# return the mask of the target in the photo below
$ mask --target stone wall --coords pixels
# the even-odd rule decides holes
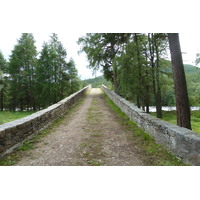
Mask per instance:
[[[200,165],[200,135],[188,129],[184,128],[178,126],[164,121],[160,119],[154,117],[144,112],[143,110],[139,109],[133,104],[129,102],[112,91],[111,91],[106,87],[102,84],[102,88],[108,96],[123,112],[127,114],[132,121],[133,121],[147,133],[155,138],[156,142],[162,144],[171,152],[179,158],[192,165]]]
[[[26,141],[39,133],[39,131],[48,127],[48,125],[60,117],[72,106],[82,98],[85,94],[91,87],[91,85],[88,85],[88,86],[77,92],[71,95],[55,104],[47,108],[30,115],[21,119],[10,122],[0,125],[0,157],[2,157],[7,154],[12,152],[12,151],[20,146]]]

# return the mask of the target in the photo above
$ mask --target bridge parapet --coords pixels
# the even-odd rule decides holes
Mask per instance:
[[[86,92],[90,89],[91,89],[91,85],[88,85],[88,86],[58,102],[58,103],[52,105],[47,108],[37,112],[33,114],[23,118],[10,122],[0,125],[0,157],[2,157],[7,154],[11,153],[12,151],[20,146],[26,141],[30,139],[36,135],[42,130],[46,128],[54,121],[60,117],[71,107],[83,97]]]
[[[192,165],[200,165],[200,134],[194,132],[188,129],[180,127],[162,120],[154,117],[146,113],[133,104],[129,102],[112,91],[109,90],[106,86],[102,85],[102,88],[110,99],[125,113],[129,116],[129,118],[133,121],[147,133],[155,138],[156,142],[161,144],[167,148],[171,152],[179,158]]]

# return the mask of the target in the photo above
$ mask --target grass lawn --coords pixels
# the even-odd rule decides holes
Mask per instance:
[[[32,114],[33,113],[35,112],[33,111],[14,111],[16,112],[12,111],[0,111],[0,124],[6,123],[12,121],[25,117],[28,115]]]
[[[200,110],[196,111],[191,111],[191,118],[192,130],[197,133],[200,133]],[[163,120],[167,121],[174,124],[177,124],[176,117],[176,111],[163,111]],[[153,116],[157,116],[155,115],[157,114],[152,112],[151,115]]]

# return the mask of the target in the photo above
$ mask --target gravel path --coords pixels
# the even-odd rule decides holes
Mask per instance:
[[[83,101],[71,114],[66,116],[61,125],[52,129],[51,133],[46,136],[38,143],[37,143],[35,148],[27,152],[16,165],[27,166],[89,166],[101,165],[110,166],[138,166],[145,165],[136,152],[134,143],[127,136],[126,132],[120,124],[117,117],[110,109],[106,103],[101,89],[93,88]]]

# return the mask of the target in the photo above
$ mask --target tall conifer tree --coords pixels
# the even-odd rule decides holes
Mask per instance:
[[[6,74],[7,67],[7,63],[1,51],[0,52],[0,109],[3,110],[5,105],[6,97],[7,89],[8,89],[7,87],[8,83],[7,84],[7,79],[8,78],[4,77],[5,72]]]
[[[10,93],[11,99],[11,105],[13,109],[20,108],[21,110],[28,109],[36,109],[35,88],[35,79],[36,63],[36,59],[37,53],[34,39],[33,34],[29,33],[23,33],[17,44],[14,48],[10,57],[10,61],[8,69],[8,73],[10,74],[10,85],[11,89]]]

